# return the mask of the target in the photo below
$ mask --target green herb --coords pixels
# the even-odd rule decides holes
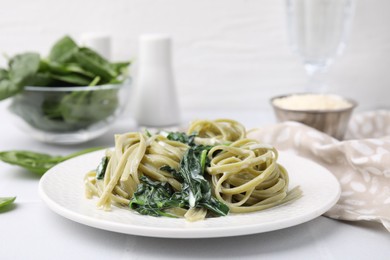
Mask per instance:
[[[16,198],[17,197],[0,197],[0,208],[1,208],[10,204],[14,202]]]
[[[91,148],[87,149],[65,156],[52,156],[47,154],[28,151],[8,151],[0,152],[0,160],[4,162],[22,167],[34,173],[41,174],[41,175],[54,166],[59,163],[74,157],[87,153],[101,149],[101,146],[96,148]]]
[[[0,100],[15,96],[10,109],[33,127],[42,130],[54,132],[68,132],[85,128],[108,118],[114,114],[119,105],[118,88],[85,91],[53,92],[30,92],[20,95],[26,86],[60,87],[85,86],[92,86],[108,84],[120,84],[124,82],[130,62],[121,62],[111,63],[94,51],[85,47],[79,47],[71,37],[65,36],[56,42],[51,49],[48,58],[42,58],[36,53],[27,53],[19,54],[10,59],[8,68],[0,70]]]

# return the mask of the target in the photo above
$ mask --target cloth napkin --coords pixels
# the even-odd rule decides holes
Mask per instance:
[[[390,232],[390,111],[382,110],[357,114],[351,119],[345,140],[339,141],[326,134],[305,125],[295,122],[286,122],[250,130],[247,136],[273,145],[280,151],[291,151],[300,156],[305,157],[325,167],[339,180],[342,190],[341,197],[335,206],[325,213],[327,217],[338,219],[356,221],[361,220],[381,222],[386,229]]]

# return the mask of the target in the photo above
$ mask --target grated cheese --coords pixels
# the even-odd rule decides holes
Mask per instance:
[[[273,100],[273,104],[278,107],[285,109],[300,110],[332,110],[348,108],[352,106],[352,104],[346,100],[339,96],[335,95],[313,94],[301,94],[297,95],[292,95],[280,98]]]

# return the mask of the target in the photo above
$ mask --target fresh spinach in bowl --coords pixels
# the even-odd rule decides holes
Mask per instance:
[[[115,116],[119,105],[119,88],[111,87],[113,88],[78,91],[53,92],[47,91],[34,91],[26,90],[21,94],[14,97],[10,107],[11,111],[20,117],[31,126],[37,129],[53,132],[70,132],[86,128],[103,120],[109,120],[111,116]]]
[[[30,52],[16,55],[9,60],[8,68],[0,70],[0,100],[15,97],[10,109],[33,127],[43,130],[57,132],[78,130],[108,118],[114,114],[119,105],[118,88],[107,88],[78,91],[27,91],[24,87],[63,87],[113,85],[122,85],[127,78],[127,72],[130,62],[110,62],[91,49],[78,46],[72,38],[65,36],[54,44],[47,58],[43,58],[37,53]]]

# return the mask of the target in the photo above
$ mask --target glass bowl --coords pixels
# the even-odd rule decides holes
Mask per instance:
[[[128,79],[124,83],[120,84],[93,86],[67,87],[43,87],[29,86],[24,88],[24,91],[14,97],[11,102],[9,109],[14,116],[13,118],[17,126],[26,133],[36,139],[44,142],[62,144],[72,144],[81,143],[90,140],[99,136],[106,132],[112,124],[124,110],[132,80]]]
[[[271,104],[274,110],[275,115],[279,122],[288,121],[294,121],[299,122],[314,128],[327,134],[339,140],[343,139],[347,129],[349,122],[351,116],[354,109],[357,105],[357,102],[353,100],[336,95],[330,95],[346,101],[350,104],[348,107],[336,109],[290,109],[281,107],[275,104],[276,99],[284,98],[288,97],[292,95],[303,95],[309,93],[301,93],[297,94],[291,94],[278,96],[271,98]]]

